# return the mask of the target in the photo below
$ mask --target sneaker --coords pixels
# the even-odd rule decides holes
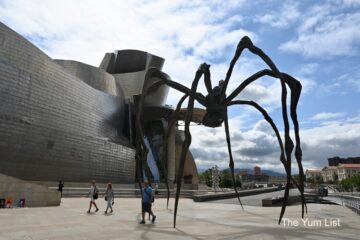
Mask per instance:
[[[145,224],[145,221],[143,220],[138,224]]]
[[[96,212],[100,211],[99,210],[98,207],[95,211]]]
[[[156,216],[153,216],[152,221],[152,223],[154,223],[156,219]]]
[[[90,213],[90,210],[88,210],[87,213]]]
[[[103,212],[106,214],[107,214],[107,211]]]
[[[113,210],[111,210],[110,213],[113,213]]]

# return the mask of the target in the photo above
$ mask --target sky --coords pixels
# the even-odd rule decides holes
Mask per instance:
[[[143,0],[126,1],[108,0],[104,1],[80,0],[45,1],[35,0],[0,0],[0,21],[21,34],[53,59],[70,59],[98,66],[106,52],[122,49],[138,49],[163,57],[166,61],[163,69],[173,80],[190,87],[198,66],[204,62],[210,64],[211,77],[213,85],[224,78],[230,62],[240,39],[246,35],[274,61],[280,71],[288,73],[300,81],[303,87],[298,109],[304,169],[320,169],[327,164],[327,158],[336,156],[345,157],[360,156],[360,9],[360,0],[320,0],[316,1],[228,0],[189,1],[177,0],[168,1],[162,0],[147,1]],[[236,106],[229,109],[230,134],[236,168],[252,168],[256,166],[280,172],[285,172],[279,160],[280,151],[274,133],[258,112],[243,106]],[[191,150],[194,156],[198,169],[202,170],[217,165],[221,168],[227,168],[229,163],[224,127],[210,128],[195,125],[191,127],[192,139]],[[263,78],[251,83],[236,99],[254,100],[264,107],[275,121],[279,129],[283,132],[281,109],[281,87],[278,80]],[[227,90],[228,95],[245,79],[260,70],[267,68],[263,61],[246,50],[237,62]],[[182,95],[171,89],[166,104],[175,105]],[[205,86],[201,83],[198,90],[205,95]],[[298,171],[296,164],[293,164],[293,173]]]

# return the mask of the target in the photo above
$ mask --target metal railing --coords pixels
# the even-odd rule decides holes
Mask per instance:
[[[346,205],[344,206],[348,207],[353,210],[359,214],[360,214],[360,197],[348,195],[342,195],[341,197],[342,205]]]
[[[351,209],[359,214],[360,214],[360,196],[345,194],[341,193],[337,193],[329,194],[329,196],[338,198],[341,202],[341,205],[344,206],[345,206]]]

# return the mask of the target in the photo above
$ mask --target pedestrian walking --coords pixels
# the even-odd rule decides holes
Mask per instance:
[[[63,194],[64,181],[60,180],[59,179],[58,190],[61,194],[61,198]]]
[[[107,188],[105,194],[105,201],[107,201],[107,207],[105,211],[105,214],[109,213],[107,212],[110,208],[110,213],[114,212],[113,211],[112,204],[113,206],[114,200],[114,193],[112,188],[112,184],[110,183],[108,183]]]
[[[90,200],[89,211],[88,209],[87,213],[90,213],[92,205],[94,205],[96,209],[95,212],[99,212],[97,211],[99,210],[95,202],[96,199],[98,199],[98,188],[97,188],[95,180],[93,180],[92,183],[89,193],[90,195]]]
[[[150,222],[154,223],[156,219],[156,217],[152,211],[152,199],[154,195],[154,192],[152,188],[150,187],[148,182],[146,180],[144,183],[144,188],[141,190],[143,191],[142,198],[142,222],[141,220],[140,224],[145,224],[145,212],[148,212],[152,217],[152,221]]]

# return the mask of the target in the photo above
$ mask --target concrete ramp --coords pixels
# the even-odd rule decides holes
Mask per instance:
[[[25,203],[26,207],[35,207],[56,206],[60,206],[60,192],[53,190],[49,189],[46,187],[32,183],[16,178],[1,174],[0,175],[0,199],[12,199],[13,203],[13,207],[16,207],[20,199],[25,199]]]

